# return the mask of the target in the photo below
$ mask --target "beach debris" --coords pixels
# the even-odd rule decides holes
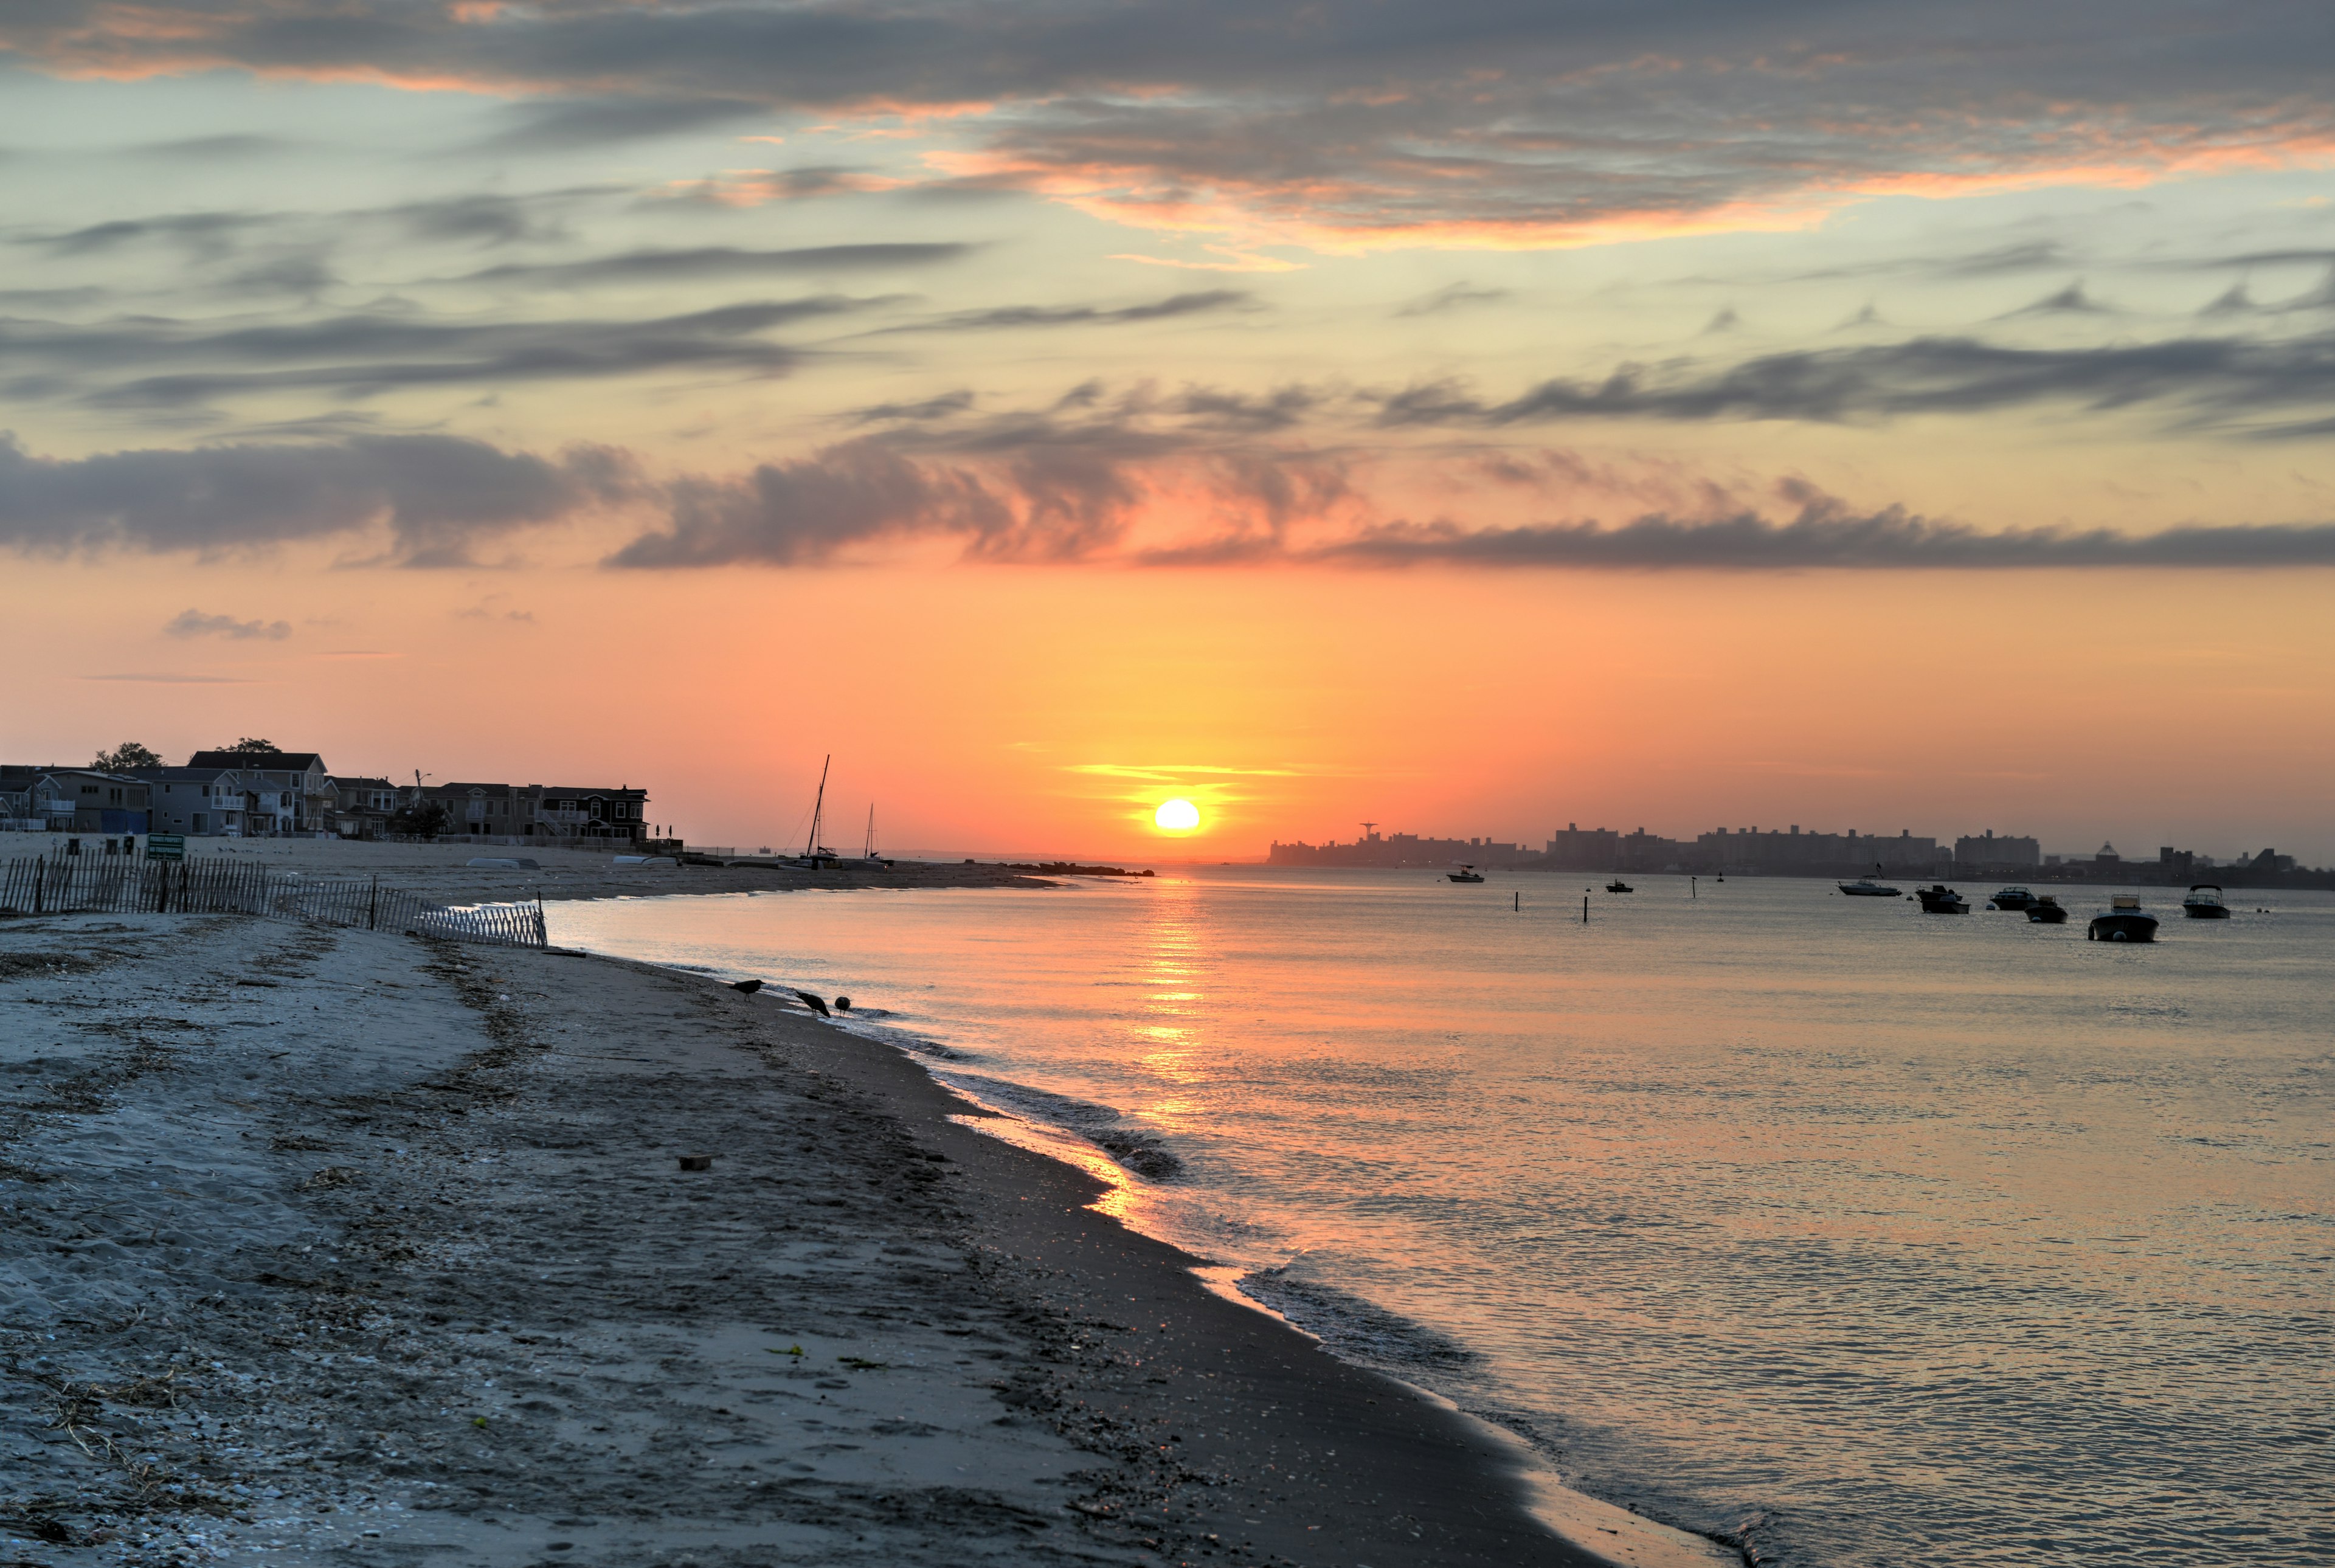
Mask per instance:
[[[848,995],[839,995],[834,999],[832,1005],[837,1011],[850,1011],[852,1005],[852,1000]]]
[[[759,979],[750,979],[731,983],[731,988],[743,994],[751,995],[761,990],[765,982]]]
[[[676,1157],[681,1169],[684,1171],[704,1171],[709,1170],[712,1162],[712,1157],[709,1155],[683,1155]]]
[[[797,1343],[783,1349],[776,1347],[765,1347],[766,1352],[775,1355],[786,1355],[800,1358],[808,1353]]]
[[[887,1370],[889,1364],[856,1356],[845,1356],[838,1359],[843,1366],[858,1370]]]
[[[821,1016],[831,1016],[828,1003],[824,1000],[813,993],[797,989],[794,993],[805,1005]]]

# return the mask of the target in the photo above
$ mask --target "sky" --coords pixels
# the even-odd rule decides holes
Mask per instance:
[[[1393,830],[1535,843],[1568,821],[1688,836],[1717,826],[2039,835],[2052,852],[2278,849],[2335,863],[2335,11],[2321,4],[1826,5],[964,0],[17,0],[0,9],[0,755],[73,762],[128,739],[182,756],[249,734],[322,753],[337,773],[647,787],[652,818],[702,843],[758,847],[799,835],[824,758],[850,847],[869,807],[891,848],[1248,860],[1274,842]],[[1152,808],[1172,795],[1201,806],[1196,834],[1161,835]]]

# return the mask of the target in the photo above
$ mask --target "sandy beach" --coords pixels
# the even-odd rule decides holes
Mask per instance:
[[[1094,1213],[1092,1177],[996,1138],[908,1059],[831,1027],[770,992],[749,997],[704,977],[573,954],[479,947],[230,917],[78,916],[0,922],[0,1526],[16,1563],[668,1564],[1261,1562],[1326,1565],[1733,1562],[1733,1553],[1555,1489],[1509,1444],[1406,1386],[1335,1360],[1293,1330],[1203,1289],[1188,1258]],[[444,897],[518,895],[446,865],[444,851],[389,870]],[[544,897],[596,883],[545,857]],[[334,846],[293,847],[324,875]]]

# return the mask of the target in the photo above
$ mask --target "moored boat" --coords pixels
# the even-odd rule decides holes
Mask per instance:
[[[2091,919],[2088,931],[2088,939],[2125,942],[2153,942],[2158,924],[2156,918],[2143,912],[2137,894],[2118,894],[2112,896],[2109,913]]]
[[[2031,923],[2058,924],[2064,923],[2068,917],[2068,912],[2052,895],[2038,895],[2026,908],[2027,918]]]
[[[1970,905],[1958,892],[1942,884],[1937,884],[1926,888],[1917,888],[1915,895],[1920,901],[1923,911],[1926,913],[1961,914],[1970,913]]]
[[[1456,883],[1483,883],[1487,879],[1470,865],[1462,865],[1456,870],[1448,874],[1450,881]]]
[[[1846,895],[1896,898],[1903,895],[1900,889],[1880,880],[1881,866],[1876,863],[1874,875],[1860,877],[1855,881],[1836,884],[1840,892]]]
[[[1634,888],[1617,877],[1606,886],[1605,890],[1610,894],[1623,894],[1634,892]]]
[[[2185,915],[2189,918],[2226,919],[2231,912],[2223,898],[2223,889],[2217,885],[2193,885],[2182,904]]]
[[[2037,897],[2026,887],[2014,886],[1999,889],[1990,899],[1990,906],[2000,911],[2020,911],[2031,907]]]

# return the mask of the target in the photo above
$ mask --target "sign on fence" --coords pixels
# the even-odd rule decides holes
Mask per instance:
[[[146,855],[148,859],[183,860],[185,854],[185,843],[183,835],[157,833],[149,836]]]

